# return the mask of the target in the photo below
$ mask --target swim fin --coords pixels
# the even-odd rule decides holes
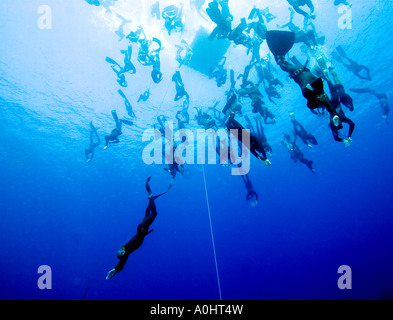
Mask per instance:
[[[114,111],[111,111],[113,118],[117,124],[119,121],[116,110],[112,110]]]
[[[292,48],[295,42],[295,34],[294,32],[284,31],[272,30],[274,31],[268,31],[266,35],[266,40],[269,48],[275,57],[280,56],[282,57],[286,55]]]
[[[160,51],[162,49],[162,45],[161,41],[157,38],[153,37],[152,42],[153,42],[157,43],[158,47],[158,48],[153,51]]]
[[[125,95],[123,91],[120,89],[119,88],[118,92],[120,95],[121,96],[126,100],[128,100]]]
[[[120,121],[126,125],[131,126],[134,124],[133,121],[127,120],[122,120]]]
[[[119,67],[119,64],[114,60],[108,57],[106,57],[106,62],[107,62],[113,65],[118,65]]]
[[[253,19],[257,16],[257,12],[259,9],[258,10],[255,6],[251,11],[248,17],[248,20],[252,20]]]
[[[337,51],[342,57],[347,58],[346,52],[344,50],[341,45],[336,48]]]

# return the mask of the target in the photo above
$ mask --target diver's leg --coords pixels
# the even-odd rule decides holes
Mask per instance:
[[[308,133],[307,138],[307,140],[311,143],[315,145],[319,145],[318,144],[317,140],[312,134]]]
[[[148,207],[147,207],[145,212],[145,216],[141,224],[142,225],[148,228],[154,221],[157,216],[157,212],[155,203],[154,198],[150,198],[149,201]]]
[[[350,90],[351,92],[360,93],[368,93],[372,94],[373,92],[373,90],[369,88],[351,88]]]
[[[233,105],[236,99],[236,95],[234,94],[228,101],[224,108],[222,112],[226,115],[226,114],[228,111]]]
[[[96,137],[97,139],[97,145],[101,144],[101,141],[97,131],[92,122],[90,123],[91,131],[91,142],[93,142],[93,132]]]
[[[116,124],[117,127],[119,123],[119,118],[118,118],[116,110],[113,110],[111,113],[114,120]]]
[[[86,149],[85,152],[86,159],[88,160],[91,158],[89,157],[91,153],[90,149]]]

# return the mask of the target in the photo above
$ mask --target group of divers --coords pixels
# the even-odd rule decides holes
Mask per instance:
[[[272,165],[268,157],[273,153],[264,131],[263,125],[276,124],[275,116],[266,106],[259,88],[263,86],[268,99],[275,104],[282,98],[279,92],[285,85],[275,76],[271,56],[260,58],[260,46],[265,40],[278,66],[299,86],[309,109],[318,116],[327,114],[330,119],[329,125],[335,141],[343,142],[345,146],[351,146],[355,123],[345,114],[343,106],[350,112],[354,111],[353,99],[346,91],[336,71],[333,61],[341,64],[358,78],[372,82],[371,73],[368,67],[358,63],[349,57],[341,46],[337,47],[329,59],[322,50],[325,40],[325,36],[319,36],[312,21],[317,17],[311,0],[287,0],[290,5],[290,22],[281,26],[277,25],[277,29],[289,28],[289,31],[268,29],[265,23],[269,23],[276,18],[267,8],[262,10],[254,7],[247,18],[242,18],[240,24],[232,28],[233,18],[230,12],[228,0],[212,0],[203,11],[206,0],[190,0],[191,4],[203,19],[212,21],[216,25],[208,39],[226,39],[239,46],[244,46],[251,55],[251,63],[245,67],[244,73],[235,78],[234,70],[230,70],[230,87],[226,94],[226,103],[221,113],[216,108],[218,103],[211,109],[213,116],[199,107],[195,108],[197,113],[195,119],[198,125],[207,129],[215,129],[223,127],[228,130],[237,129],[239,144],[243,141],[242,130],[246,129],[235,119],[237,115],[243,116],[247,123],[250,141],[250,152],[267,166]],[[148,39],[141,25],[125,36],[123,27],[131,21],[115,13],[123,21],[116,33],[121,40],[126,37],[129,41],[128,49],[120,51],[125,56],[123,65],[108,57],[106,59],[117,76],[117,82],[123,88],[127,87],[126,74],[136,74],[136,68],[131,61],[133,46],[139,46],[137,60],[141,65],[152,67],[151,78],[158,85],[163,78],[160,68],[160,58],[161,42],[158,38]],[[155,196],[150,187],[148,178],[145,185],[149,201],[144,217],[137,229],[136,235],[118,251],[117,258],[121,261],[107,274],[107,280],[122,270],[130,254],[141,246],[146,236],[152,232],[150,228],[157,215],[155,200],[170,191],[177,173],[183,174],[185,166],[173,163],[166,169],[173,178],[166,192]],[[313,161],[306,159],[298,144],[299,139],[310,148],[318,144],[317,140],[296,118],[292,112],[289,117],[293,125],[294,138],[286,132],[281,143],[288,151],[292,160],[304,164],[314,173]],[[164,25],[169,34],[183,31],[185,22],[182,4],[167,6],[161,10],[158,0],[151,8],[152,19],[164,19]],[[176,71],[172,78],[176,88],[175,102],[183,99],[183,105],[176,115],[179,129],[184,129],[190,122],[189,110],[190,98],[183,83],[180,71]],[[116,111],[112,111],[115,127],[110,134],[105,136],[105,149],[120,142],[119,138],[122,134],[122,125],[132,126],[134,121],[118,118]],[[383,118],[388,120],[389,108],[387,95],[368,88],[349,89],[351,92],[372,95],[379,101]],[[227,83],[228,72],[225,68],[226,56],[211,70],[209,78],[214,79],[219,87]],[[194,52],[190,45],[182,39],[175,57],[180,67],[189,64]],[[289,53],[295,44],[302,44],[306,54],[312,56],[317,63],[310,69],[307,61],[304,65],[294,56],[287,58]],[[90,147],[84,151],[88,162],[93,159],[95,150],[102,142],[94,126],[91,122]],[[242,176],[247,192],[247,199],[253,206],[257,204],[258,196],[248,175]],[[98,6],[102,5],[109,11],[117,0],[85,0],[90,4]],[[136,117],[131,104],[120,88],[119,93],[124,100],[128,115],[134,120]],[[242,104],[247,99],[251,102],[254,124],[248,114],[242,114]],[[165,136],[165,116],[159,116],[154,127]],[[304,24],[302,28],[292,23],[296,13],[304,16]],[[257,72],[258,84],[249,80],[249,74],[253,68]],[[150,89],[139,96],[138,102],[148,100],[150,96]],[[334,0],[334,5],[349,4],[346,0]],[[343,135],[344,124],[348,124],[348,133]],[[325,91],[324,82],[328,85],[330,96]],[[240,78],[241,84],[235,87]]]

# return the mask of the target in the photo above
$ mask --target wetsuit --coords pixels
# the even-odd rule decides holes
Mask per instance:
[[[289,4],[293,7],[296,12],[306,17],[307,18],[311,17],[310,16],[308,13],[301,9],[299,8],[302,6],[308,6],[310,9],[310,13],[313,14],[314,10],[314,6],[311,0],[288,0]]]
[[[351,138],[355,128],[355,124],[352,120],[348,118],[340,107],[339,113],[340,123],[338,126],[335,126],[332,120],[330,121],[330,125],[335,141],[341,142],[345,139],[342,139],[339,135],[339,130],[343,129],[343,124],[341,123],[346,123],[349,125],[348,138]]]
[[[246,200],[248,201],[254,198],[255,198],[255,201],[258,201],[259,198],[258,195],[253,187],[253,186],[250,179],[248,175],[244,175],[246,176],[242,176],[242,178],[245,184],[247,191],[247,195]]]
[[[354,111],[353,99],[345,92],[345,89],[342,83],[333,84],[329,79],[326,79],[329,86],[329,88],[331,95],[331,104],[336,108],[340,106],[340,104],[342,104],[347,107],[350,111]]]
[[[181,76],[179,71],[178,71],[173,75],[172,79],[173,83],[174,81],[176,85],[176,95],[174,100],[177,101],[181,99],[181,98],[185,96],[187,100],[189,100],[189,96],[184,87]]]
[[[296,144],[297,137],[295,134],[295,138],[293,142],[293,144],[290,140],[290,139],[289,135],[285,135],[284,138],[284,142],[290,154],[291,159],[295,162],[300,162],[304,164],[313,172],[316,172],[313,168],[313,161],[305,158],[303,153],[300,149]]]
[[[89,148],[85,150],[86,159],[90,161],[94,158],[95,148],[99,146],[101,143],[101,141],[95,128],[91,122],[90,125],[91,129],[90,136],[90,143]],[[94,135],[96,136],[97,140],[97,142],[94,142]]]
[[[277,63],[279,64],[282,70],[288,72],[290,76],[300,87],[302,91],[303,96],[307,99],[307,105],[309,109],[313,110],[321,107],[325,107],[331,115],[336,116],[337,112],[330,102],[329,99],[324,90],[324,87],[322,79],[315,76],[311,72],[308,68],[304,67],[300,68],[294,64],[289,63],[289,62],[282,59],[278,59]]]
[[[146,235],[150,234],[153,230],[149,231],[149,228],[156,218],[157,216],[157,212],[155,202],[156,197],[152,197],[149,199],[149,203],[145,213],[145,216],[141,224],[138,226],[136,235],[126,244],[122,247],[125,252],[124,256],[119,259],[120,261],[115,268],[116,272],[117,273],[123,270],[124,266],[126,263],[130,254],[140,248],[143,242]]]
[[[267,160],[267,156],[263,145],[261,139],[260,139],[256,136],[250,133],[250,144],[249,148],[251,153],[257,158],[260,160],[265,161]],[[228,130],[238,130],[238,140],[243,143],[243,130],[245,130],[245,128],[238,122],[232,117],[230,117],[227,122],[226,126]]]
[[[116,123],[116,128],[112,130],[111,134],[107,136],[105,136],[106,143],[105,146],[107,147],[109,143],[110,142],[114,143],[118,143],[120,142],[118,138],[121,134],[122,136],[122,121],[118,119],[118,117],[115,111],[112,111],[112,115]]]
[[[316,139],[313,135],[308,133],[305,129],[302,124],[301,124],[295,119],[291,119],[293,126],[295,134],[296,135],[301,138],[303,142],[307,145],[308,145],[311,143],[315,145],[318,145],[318,143]]]

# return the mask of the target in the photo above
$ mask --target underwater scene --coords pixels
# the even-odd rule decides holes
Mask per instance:
[[[379,0],[37,0],[0,1],[0,286],[0,300],[389,300],[393,298],[393,204],[392,197],[393,129],[390,116],[393,81],[392,1]]]

